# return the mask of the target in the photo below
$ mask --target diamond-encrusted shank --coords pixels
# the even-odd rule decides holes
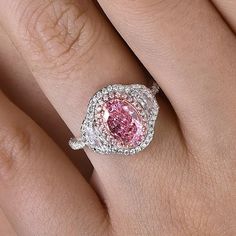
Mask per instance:
[[[85,147],[85,143],[81,140],[76,138],[71,138],[69,141],[69,143],[70,147],[74,150],[78,150],[84,148]]]
[[[94,151],[101,154],[112,154],[133,155],[143,150],[149,145],[153,138],[155,125],[159,110],[159,106],[155,97],[159,90],[159,87],[155,82],[151,89],[147,88],[146,86],[137,84],[129,85],[119,85],[121,84],[110,85],[98,91],[92,98],[89,103],[86,116],[81,128],[81,137],[71,139],[69,143],[72,149],[77,150],[87,146]]]

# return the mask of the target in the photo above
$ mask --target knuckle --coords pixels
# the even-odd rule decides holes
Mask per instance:
[[[23,169],[25,164],[26,164],[27,157],[29,157],[32,149],[32,136],[28,130],[27,128],[23,129],[18,127],[12,127],[9,129],[3,129],[3,127],[0,131],[0,175],[1,179],[9,179],[13,177],[19,170]]]
[[[51,69],[68,70],[68,66],[72,67],[75,66],[75,61],[78,66],[78,58],[86,57],[87,53],[93,45],[96,40],[96,30],[89,17],[89,13],[90,9],[89,4],[82,0],[77,3],[74,1],[61,2],[63,1],[54,0],[42,5],[36,4],[33,6],[26,9],[21,16],[20,25],[20,35],[24,37],[24,46],[26,47],[26,51],[31,53],[30,58],[33,62],[34,71]]]
[[[175,9],[179,7],[178,6],[188,2],[193,2],[193,0],[178,0],[174,1],[170,0],[149,0],[145,1],[141,0],[124,0],[120,1],[116,0],[112,2],[114,3],[113,4],[118,6],[116,7],[122,7],[126,6],[130,7],[126,10],[131,9],[132,13],[141,14],[151,13],[149,12],[151,11],[155,11],[156,14],[154,15],[159,15],[159,13],[165,13]]]
[[[122,23],[136,29],[137,26],[139,31],[143,31],[144,35],[150,35],[150,37],[156,37],[156,30],[152,27],[159,25],[160,29],[161,30],[165,29],[164,33],[168,33],[166,29],[177,31],[178,27],[186,27],[187,22],[192,22],[194,16],[193,12],[194,8],[199,9],[199,0],[149,0],[145,1],[141,0],[115,0],[110,3],[114,5],[113,7],[125,12],[127,14],[129,14],[129,22],[124,21],[127,18],[120,19]],[[138,27],[142,24],[142,28]]]

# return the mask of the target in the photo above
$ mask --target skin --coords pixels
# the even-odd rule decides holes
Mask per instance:
[[[235,171],[236,141],[236,78],[236,40],[235,36],[236,20],[236,4],[231,0],[210,2],[201,0],[167,1],[148,0],[144,1],[103,0],[97,1],[113,25],[110,24],[94,3],[87,1],[58,0],[50,1],[9,0],[0,2],[0,23],[5,33],[1,33],[1,69],[4,75],[1,79],[1,89],[6,93],[0,93],[0,205],[3,211],[2,222],[2,231],[7,235],[48,235],[236,235],[236,176]],[[84,155],[80,153],[71,154],[65,145],[71,131],[77,137],[84,116],[89,98],[101,87],[115,83],[139,83],[148,84],[150,80],[147,70],[161,86],[163,93],[158,98],[161,108],[154,140],[146,150],[131,158],[98,155],[86,149],[86,154],[94,169],[92,176],[86,180],[70,160],[74,155],[79,159]],[[80,170],[87,170],[84,175],[89,176],[90,169],[79,163]],[[7,99],[5,94],[9,96],[15,105]],[[146,72],[138,60],[146,67]],[[25,62],[19,62],[22,56]]]

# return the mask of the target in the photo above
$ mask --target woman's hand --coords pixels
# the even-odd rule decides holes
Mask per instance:
[[[236,147],[236,93],[236,39],[233,31],[236,27],[236,14],[231,14],[232,9],[236,9],[236,3],[227,8],[231,1],[215,1],[218,11],[213,3],[202,0],[164,1],[148,0],[144,1],[100,0],[102,8],[126,42],[162,88],[168,99],[160,98],[161,111],[154,140],[149,148],[132,158],[101,156],[85,150],[95,169],[92,178],[92,187],[86,182],[65,155],[36,124],[20,111],[1,94],[0,103],[0,204],[18,235],[211,235],[236,235],[236,229]],[[0,3],[0,22],[23,57],[43,91],[72,132],[77,136],[86,111],[86,107],[90,97],[100,88],[108,84],[121,83],[148,83],[146,74],[128,48],[92,2],[83,0],[41,0],[37,1],[21,0],[2,1]]]

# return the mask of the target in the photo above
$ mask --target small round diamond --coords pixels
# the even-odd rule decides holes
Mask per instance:
[[[102,96],[102,92],[99,91],[97,94],[97,98],[101,98]]]
[[[109,97],[108,95],[104,95],[103,98],[104,101],[108,101]]]
[[[136,153],[135,149],[131,149],[130,152],[131,156],[132,155]]]
[[[129,153],[129,150],[125,150],[124,153],[124,155],[129,155],[130,151]]]
[[[107,89],[103,88],[105,89],[102,89],[102,92],[104,95],[108,93]]]

